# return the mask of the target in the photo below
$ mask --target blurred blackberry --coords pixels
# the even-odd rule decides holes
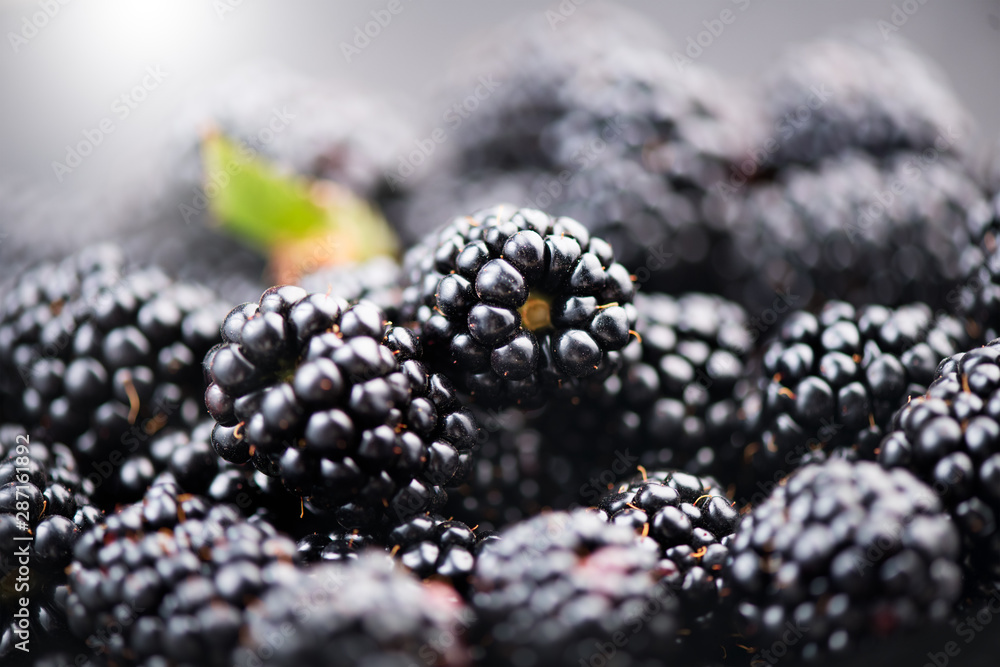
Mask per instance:
[[[856,309],[845,302],[830,302],[816,315],[801,311],[792,312],[781,326],[778,336],[764,347],[760,374],[761,392],[750,396],[743,404],[752,439],[744,450],[745,474],[739,494],[768,493],[772,485],[800,465],[834,452],[852,458],[873,459],[882,436],[891,428],[892,414],[910,398],[921,395],[932,381],[938,361],[966,347],[969,341],[961,322],[944,313],[934,314],[926,304],[913,304],[893,310],[876,305]]]
[[[1000,341],[995,341],[987,346],[970,350],[945,359],[938,368],[937,377],[925,394],[910,401],[898,412],[893,421],[894,430],[880,443],[879,460],[886,468],[906,468],[928,483],[942,498],[954,517],[971,556],[975,582],[990,582],[1000,580],[1000,532],[997,528],[1000,517],[1000,404],[995,394],[1000,382]]]
[[[961,591],[960,542],[957,530],[933,491],[905,470],[886,471],[873,462],[834,460],[801,468],[744,517],[730,543],[732,560],[726,576],[745,641],[757,649],[756,659],[773,660],[778,645],[796,656],[811,660],[828,653],[842,655],[868,640],[920,629],[947,618]],[[789,628],[794,629],[794,642],[789,639]]]
[[[721,293],[741,303],[753,314],[792,304],[801,309],[828,299],[842,299],[857,305],[873,303],[891,306],[922,300],[934,307],[950,307],[948,293],[963,274],[963,255],[978,242],[991,217],[983,192],[965,164],[945,155],[902,152],[880,160],[859,152],[846,152],[808,167],[793,166],[780,171],[775,179],[721,193],[718,200],[727,220],[727,235],[713,246],[713,265],[723,285]]]
[[[627,344],[634,317],[630,304],[634,292],[630,275],[622,265],[615,263],[612,248],[570,218],[552,218],[539,211],[500,205],[451,222],[424,243],[408,251],[404,264],[407,286],[404,292],[404,318],[417,320],[432,368],[449,374],[481,404],[532,405],[543,403],[556,387],[576,386],[583,377],[605,377],[614,371],[620,356],[616,352]]]
[[[566,451],[559,446],[560,440],[542,432],[543,426],[535,415],[530,416],[520,410],[513,409],[497,412],[477,408],[473,405],[472,410],[486,437],[479,443],[476,459],[467,480],[450,494],[442,514],[454,517],[481,530],[496,531],[516,522],[537,515],[545,509],[566,509],[580,502],[581,494],[580,486],[586,481],[586,468],[579,455]],[[599,495],[595,491],[593,501]],[[563,422],[564,427],[572,426]]]
[[[154,484],[141,502],[127,506],[78,540],[69,572],[68,616],[70,628],[78,637],[88,637],[98,645],[91,646],[113,662],[143,662],[151,664],[185,664],[230,665],[238,637],[245,623],[246,608],[270,586],[283,582],[294,572],[295,544],[266,523],[245,523],[234,506],[212,505],[207,499],[182,493],[173,483]]]
[[[450,588],[441,583],[421,584],[404,570],[393,568],[391,563],[379,555],[368,555],[345,563],[327,563],[296,571],[279,586],[272,587],[249,612],[248,630],[234,659],[234,664],[297,665],[308,667],[386,666],[399,667],[414,664],[431,664],[445,667],[465,665],[469,660],[462,636],[471,621],[470,614]],[[274,643],[275,633],[284,639]]]
[[[112,476],[125,455],[158,430],[173,424],[193,424],[200,414],[200,398],[205,387],[200,361],[215,340],[225,309],[205,287],[171,281],[157,269],[128,269],[118,250],[109,246],[94,246],[56,265],[44,264],[21,277],[7,295],[0,320],[0,372],[8,378],[4,390],[15,415],[21,418],[34,436],[69,443],[86,469],[92,468],[103,480]],[[113,502],[102,483],[96,484],[95,499],[104,504]]]
[[[399,265],[393,260],[387,257],[379,257],[360,264],[346,265],[319,270],[303,277],[299,283],[306,291],[327,293],[353,303],[363,300],[370,302],[381,308],[390,322],[400,322],[401,288],[401,271]]]
[[[419,360],[418,339],[406,329],[388,326],[382,311],[367,302],[350,307],[341,299],[289,286],[269,288],[258,302],[235,307],[222,326],[222,341],[204,359],[211,381],[204,398],[216,422],[212,441],[219,456],[235,464],[252,463],[267,476],[276,477],[314,511],[332,513],[344,527],[371,526],[385,519],[396,522],[439,506],[444,499],[443,487],[457,483],[467,472],[476,435],[476,422],[459,404],[449,381],[437,374],[429,375]]]
[[[510,527],[501,533],[501,539],[484,546],[477,561],[472,602],[480,620],[479,634],[487,634],[485,664],[497,665],[510,663],[576,665],[597,654],[600,646],[610,645],[618,665],[655,656],[661,660],[673,649],[680,624],[677,600],[670,591],[669,572],[660,567],[656,543],[636,536],[630,528],[607,523],[601,512],[547,513]]]
[[[0,574],[0,659],[11,660],[22,652],[16,645],[22,644],[32,650],[65,632],[65,614],[61,604],[65,591],[65,568],[71,563],[74,546],[80,535],[101,520],[101,512],[91,504],[88,495],[90,484],[83,476],[71,452],[62,444],[44,445],[26,438],[24,428],[14,424],[2,424],[0,430]]]
[[[827,37],[793,48],[766,77],[763,97],[775,147],[769,149],[768,162],[781,166],[790,162],[813,163],[854,147],[879,157],[899,150],[919,152],[928,148],[947,154],[961,153],[971,130],[971,118],[934,64],[897,37],[891,39],[858,33],[841,37]]]
[[[599,506],[608,516],[611,523],[630,527],[642,536],[649,536],[659,545],[662,557],[675,565],[676,571],[670,573],[674,589],[681,600],[683,617],[693,631],[716,630],[721,616],[722,600],[720,596],[723,586],[722,574],[729,552],[730,537],[739,522],[739,512],[716,481],[709,477],[699,477],[678,471],[655,470],[634,478],[603,498]]]
[[[992,218],[988,227],[982,234],[978,245],[967,249],[962,258],[963,277],[961,281],[948,295],[948,300],[959,317],[965,320],[967,328],[975,340],[987,342],[1000,336],[1000,248],[997,243],[1000,230],[1000,193],[992,203]]]
[[[563,26],[555,33],[539,25],[499,29],[500,78],[503,82],[487,103],[452,133],[452,150],[424,181],[404,214],[409,226],[427,229],[426,222],[466,213],[454,206],[467,195],[479,206],[477,192],[495,192],[494,201],[507,201],[574,218],[613,245],[618,260],[633,271],[646,287],[673,292],[719,289],[709,255],[725,220],[715,201],[707,196],[740,162],[759,127],[756,105],[738,86],[693,63],[677,63],[662,35],[651,35],[649,29],[623,28],[614,11],[605,8],[576,10],[572,26]],[[497,70],[496,60],[491,52],[489,59],[474,56],[468,60],[480,69],[468,80]]]

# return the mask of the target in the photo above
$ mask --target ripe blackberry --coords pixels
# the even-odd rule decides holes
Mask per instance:
[[[886,471],[874,462],[834,460],[801,468],[744,517],[729,544],[733,559],[726,575],[743,635],[757,649],[757,658],[772,662],[778,649],[810,660],[827,653],[844,654],[868,638],[882,638],[945,620],[961,591],[960,542],[957,530],[933,491],[905,470]]]
[[[752,437],[743,454],[748,477],[739,493],[753,494],[760,488],[767,492],[772,485],[809,459],[836,451],[845,456],[873,459],[882,436],[890,429],[893,414],[908,398],[921,395],[932,380],[939,361],[969,344],[962,323],[944,313],[934,314],[926,304],[912,304],[894,310],[875,305],[857,309],[843,302],[830,302],[816,315],[797,310],[784,321],[776,338],[765,346],[761,363],[759,394],[752,394],[744,404]]]
[[[332,530],[323,530],[310,533],[298,540],[298,551],[300,560],[304,563],[314,563],[322,561],[329,561],[338,562],[358,559],[366,550],[380,548],[380,543],[372,535],[357,529],[347,530],[336,528]]]
[[[615,263],[612,248],[570,218],[553,218],[535,210],[500,205],[451,222],[425,243],[410,250],[404,263],[408,286],[404,292],[404,317],[416,319],[433,368],[451,372],[458,384],[482,404],[540,404],[554,388],[590,376],[605,377],[615,369],[619,350],[628,343],[635,313],[630,310],[633,291],[631,276],[622,265]]]
[[[0,424],[0,572],[0,659],[10,659],[22,654],[17,644],[32,650],[50,637],[58,637],[65,627],[65,618],[60,604],[66,581],[64,570],[71,562],[74,545],[81,534],[100,521],[101,513],[89,500],[90,483],[83,477],[71,452],[62,444],[44,445],[30,440],[21,426],[13,424]]]
[[[611,462],[615,450],[630,449],[646,467],[672,467],[731,481],[738,463],[741,425],[738,401],[745,389],[743,380],[755,330],[742,307],[713,295],[693,293],[674,298],[668,295],[638,293],[635,300],[638,337],[623,350],[624,367],[619,375],[608,379],[599,394],[566,406],[555,426],[571,411],[587,413],[574,419],[576,425],[561,442],[565,452],[584,451],[599,456],[602,462]]]
[[[412,518],[392,530],[387,536],[386,544],[396,559],[422,579],[432,578],[446,581],[460,591],[467,589],[467,581],[474,568],[479,540],[474,530],[463,522],[432,514],[424,514]]]
[[[879,160],[861,152],[845,152],[808,167],[792,166],[779,171],[775,178],[720,195],[728,219],[726,236],[713,247],[713,264],[723,284],[721,293],[745,306],[752,314],[781,306],[790,299],[801,308],[830,299],[846,300],[856,305],[871,303],[893,306],[921,300],[935,307],[950,307],[947,295],[962,274],[962,254],[977,241],[990,217],[984,194],[967,167],[956,159],[935,153],[901,152]]]
[[[992,216],[977,246],[968,248],[962,258],[963,276],[957,287],[948,294],[948,300],[959,317],[964,319],[974,339],[985,342],[1000,337],[1000,248],[998,244],[998,232],[1000,228],[1000,194],[991,202]]]
[[[919,152],[927,148],[947,153],[960,153],[971,129],[971,118],[937,68],[922,55],[896,37],[886,39],[860,33],[839,38],[827,37],[793,48],[766,77],[763,97],[776,148],[772,149],[771,161],[779,166],[791,162],[812,163],[856,147],[879,157],[900,150]]]
[[[212,436],[215,449],[222,458],[239,465],[251,461],[259,471],[276,478],[316,512],[331,512],[344,527],[372,526],[386,517],[396,522],[441,505],[444,488],[465,477],[477,433],[474,418],[460,407],[449,380],[437,374],[429,375],[420,362],[418,339],[406,329],[388,326],[382,311],[366,301],[348,308],[344,300],[286,285],[267,290],[258,303],[239,306],[228,315],[222,329],[223,343],[207,354],[205,364],[211,379],[205,401],[217,423]]]
[[[997,528],[1000,509],[1000,428],[995,390],[1000,384],[1000,341],[995,341],[987,346],[970,350],[945,359],[938,368],[937,377],[924,395],[909,401],[893,419],[894,430],[880,443],[879,460],[886,468],[906,468],[928,483],[942,498],[954,517],[971,556],[976,581],[995,581],[1000,575],[1000,532]]]
[[[495,531],[549,509],[566,509],[579,503],[581,496],[580,486],[586,478],[580,456],[559,447],[560,441],[542,431],[543,425],[535,415],[530,416],[520,410],[512,409],[496,412],[473,407],[472,411],[486,436],[479,444],[475,462],[466,481],[451,493],[442,512],[482,531]]]
[[[319,270],[303,277],[299,282],[300,286],[310,292],[328,293],[352,303],[364,300],[373,303],[383,311],[389,321],[396,322],[402,321],[399,314],[401,303],[401,269],[396,261],[387,257],[379,257],[360,264],[346,265]]]
[[[171,424],[193,424],[200,414],[199,400],[205,386],[200,361],[213,343],[225,309],[204,286],[172,282],[158,269],[128,269],[115,247],[97,246],[83,251],[58,265],[43,265],[21,277],[6,298],[0,323],[0,371],[7,379],[4,389],[13,412],[37,438],[68,443],[89,473],[96,474],[95,501],[113,502],[103,484],[128,453],[151,434]]]
[[[86,534],[77,543],[69,573],[69,593],[66,603],[70,628],[78,637],[85,637],[112,662],[149,662],[156,665],[156,659],[172,664],[232,665],[232,652],[245,622],[245,608],[269,586],[282,582],[294,571],[295,544],[265,523],[246,523],[233,506],[213,505],[204,498],[181,493],[173,483],[154,484],[140,503],[129,505]]]
[[[608,523],[602,513],[587,511],[547,513],[510,527],[500,533],[502,538],[483,547],[476,565],[472,602],[480,621],[480,633],[487,633],[485,664],[554,664],[567,665],[588,664],[594,655],[626,662],[626,656],[635,660],[656,656],[662,659],[675,645],[675,633],[679,629],[678,606],[658,561],[658,547],[650,540],[639,539],[630,528]]]
[[[462,635],[472,619],[453,590],[441,583],[421,584],[403,570],[394,568],[388,560],[378,555],[367,555],[345,563],[325,563],[296,571],[266,593],[249,611],[248,631],[234,657],[234,664],[289,665],[343,667],[358,665],[389,665],[430,664],[448,667],[467,664],[468,658]]]

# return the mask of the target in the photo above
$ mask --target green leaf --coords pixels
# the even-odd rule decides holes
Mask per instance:
[[[277,244],[318,234],[328,229],[328,212],[313,199],[309,183],[304,179],[279,173],[277,169],[256,157],[251,151],[242,149],[224,136],[216,133],[205,140],[202,147],[206,194],[209,198],[211,211],[224,228],[243,240],[264,250],[268,250]]]

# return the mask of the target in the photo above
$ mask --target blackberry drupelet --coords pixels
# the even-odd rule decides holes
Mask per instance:
[[[629,272],[615,261],[611,247],[571,218],[552,218],[539,211],[502,205],[453,220],[424,243],[410,250],[404,262],[407,284],[404,294],[404,318],[416,320],[433,369],[452,374],[457,383],[480,403],[502,405],[537,405],[564,385],[575,386],[586,377],[604,378],[614,371],[620,358],[617,352],[627,344],[635,317],[630,305],[634,290]]]
[[[81,473],[71,452],[62,444],[44,445],[26,438],[23,427],[12,424],[0,425],[0,604],[0,659],[8,660],[22,653],[15,647],[21,643],[31,649],[58,636],[65,628],[65,618],[61,603],[66,581],[64,570],[71,563],[74,546],[80,535],[101,520],[101,512],[89,502],[88,493],[90,486]],[[19,617],[23,608],[28,614],[27,618]]]
[[[1000,410],[996,390],[1000,385],[1000,341],[995,341],[987,346],[970,350],[945,359],[938,368],[937,377],[925,394],[908,402],[893,419],[894,430],[880,443],[879,460],[886,468],[906,468],[928,483],[942,497],[960,530],[971,558],[974,582],[993,582],[1000,576],[1000,480]]]
[[[577,665],[601,654],[599,647],[611,642],[620,663],[656,656],[662,660],[674,647],[680,623],[677,601],[670,589],[668,572],[660,567],[656,543],[636,536],[630,528],[607,523],[603,513],[588,511],[547,513],[503,530],[498,541],[485,545],[476,564],[472,602],[480,620],[479,633],[485,635],[485,664]]]
[[[744,517],[730,543],[732,559],[726,575],[742,633],[763,661],[773,659],[775,646],[804,659],[815,659],[827,653],[843,654],[870,638],[880,639],[906,631],[921,630],[946,619],[962,588],[959,533],[932,490],[905,470],[886,471],[875,462],[832,460],[800,469]],[[794,643],[781,637],[791,627],[796,628]]]
[[[761,362],[760,393],[752,393],[744,403],[751,438],[744,450],[744,476],[739,494],[754,494],[760,489],[765,490],[805,462],[834,452],[852,458],[873,459],[882,436],[890,429],[893,413],[911,397],[921,395],[932,380],[939,361],[969,344],[964,328],[958,320],[943,313],[934,314],[925,304],[913,304],[893,310],[878,305],[857,309],[843,302],[830,302],[816,315],[797,310],[784,321],[776,338],[765,346]]]
[[[439,506],[444,500],[444,487],[458,483],[466,473],[477,434],[475,420],[459,405],[449,380],[438,374],[429,375],[419,359],[418,339],[405,328],[389,327],[381,310],[365,301],[348,308],[344,300],[285,285],[267,290],[257,304],[247,303],[231,311],[222,328],[223,343],[207,354],[205,364],[212,380],[204,396],[216,423],[212,441],[221,458],[240,465],[249,461],[264,474],[277,478],[315,512],[330,513],[345,527],[375,526],[384,520],[396,522]]]
[[[471,621],[470,614],[453,590],[441,583],[422,584],[380,555],[365,555],[351,562],[318,564],[295,572],[278,586],[272,588],[249,611],[248,630],[233,664],[261,664],[265,666],[339,667],[370,666],[402,667],[413,664],[430,664],[449,667],[469,664],[463,635]],[[282,642],[274,642],[274,636],[282,637]]]
[[[812,163],[856,147],[878,157],[900,150],[919,152],[926,149],[949,154],[961,152],[971,129],[971,118],[935,66],[902,40],[858,34],[840,38],[827,37],[793,48],[765,78],[764,101],[775,144],[768,161],[779,166],[792,162]]]
[[[363,263],[344,265],[320,270],[305,276],[299,281],[299,285],[310,292],[328,293],[352,303],[363,300],[373,303],[383,311],[389,321],[396,322],[402,321],[399,314],[401,303],[401,269],[396,261],[387,257],[378,257]]]
[[[713,266],[722,285],[721,293],[755,313],[786,306],[789,300],[800,309],[832,298],[859,305],[871,303],[894,306],[921,300],[936,308],[951,307],[948,294],[963,273],[963,255],[977,243],[990,217],[984,193],[965,163],[944,155],[903,152],[879,159],[860,152],[848,152],[824,159],[813,166],[791,166],[778,172],[773,179],[749,185],[724,198],[728,227],[724,238],[713,246]]]
[[[112,490],[104,485],[125,457],[158,430],[173,424],[193,424],[200,415],[199,399],[204,390],[204,377],[199,362],[214,342],[225,310],[210,291],[198,285],[173,282],[157,269],[129,269],[116,248],[96,245],[56,265],[43,265],[21,277],[4,302],[0,328],[0,371],[8,380],[5,392],[14,413],[35,437],[69,443],[85,469],[98,473],[94,499],[104,507],[114,503]]]
[[[140,503],[129,505],[86,534],[77,543],[69,573],[69,593],[66,605],[71,629],[78,637],[85,637],[112,662],[186,664],[232,665],[232,652],[245,622],[246,608],[269,587],[285,581],[294,574],[295,543],[264,522],[246,523],[233,506],[213,505],[204,498],[180,492],[174,483],[154,484]]]

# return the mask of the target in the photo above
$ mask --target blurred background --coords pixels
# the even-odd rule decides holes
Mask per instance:
[[[419,128],[428,114],[439,119],[444,103],[435,100],[439,83],[456,64],[456,57],[504,20],[519,15],[546,25],[554,13],[570,19],[579,1],[462,3],[422,3],[399,0],[400,11],[361,49],[356,48],[357,32],[390,4],[385,0],[334,3],[298,0],[3,0],[0,4],[4,43],[0,50],[0,77],[5,87],[0,99],[0,198],[0,226],[7,232],[32,227],[34,244],[56,219],[115,215],[125,201],[136,201],[171,177],[170,143],[192,127],[185,114],[241,69],[273,63],[349,90],[376,93]],[[886,39],[906,38],[938,64],[978,124],[979,145],[994,141],[1000,131],[1000,87],[996,78],[1000,56],[1000,0],[968,0],[958,3],[882,0],[853,0],[824,4],[774,0],[715,0],[693,3],[634,0],[623,4],[663,30],[677,53],[724,10],[735,10],[736,19],[699,54],[698,61],[742,82],[752,82],[791,44],[805,42],[840,26],[860,26],[877,31],[880,21],[895,28]],[[89,136],[101,139],[77,166],[66,169],[69,148]]]

